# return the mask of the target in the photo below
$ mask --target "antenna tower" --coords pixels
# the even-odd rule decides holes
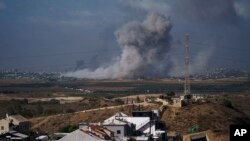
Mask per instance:
[[[189,36],[187,33],[185,36],[185,41],[184,45],[185,49],[185,80],[184,89],[184,93],[185,95],[189,95],[191,94],[190,89],[190,85],[189,70]]]

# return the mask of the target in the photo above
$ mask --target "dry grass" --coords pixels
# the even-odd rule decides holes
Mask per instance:
[[[246,113],[250,111],[249,109],[250,105],[247,105],[249,99],[249,95],[230,95],[228,96],[219,96],[216,101],[205,103],[200,105],[196,104],[183,108],[167,108],[163,114],[162,120],[166,122],[167,126],[170,131],[176,131],[181,134],[188,134],[188,129],[194,125],[199,125],[198,131],[202,131],[211,130],[211,136],[213,141],[227,141],[229,134],[229,124],[250,124],[250,115]],[[230,100],[232,102],[233,108],[230,108],[222,104],[224,99]]]
[[[118,112],[122,112],[126,114],[131,115],[131,113],[133,110],[133,106],[124,106],[126,107],[119,108],[115,108],[111,110],[110,109],[106,110],[101,110],[88,112],[84,112],[68,114],[63,115],[59,116],[53,116],[38,118],[30,119],[32,126],[32,130],[37,131],[41,131],[45,132],[50,133],[58,132],[60,129],[66,125],[77,125],[82,122],[100,122],[104,120]],[[141,110],[149,110],[157,108],[157,105],[154,106],[152,105],[148,106],[143,106]],[[138,110],[138,106],[134,106],[134,110]]]

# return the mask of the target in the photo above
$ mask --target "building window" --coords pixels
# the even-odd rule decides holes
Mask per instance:
[[[121,134],[121,131],[119,130],[117,130],[117,134]]]
[[[4,130],[4,126],[1,126],[1,130]]]

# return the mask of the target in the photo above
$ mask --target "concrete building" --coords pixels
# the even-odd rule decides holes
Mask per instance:
[[[113,116],[107,119],[103,122],[103,126],[115,132],[114,136],[117,138],[126,140],[129,137],[140,138],[140,140],[147,140],[150,136],[154,138],[165,138],[164,133],[165,135],[165,130],[162,130],[161,126],[159,126],[161,122],[159,122],[159,113],[156,111],[142,112],[144,111],[140,111],[136,112],[133,112],[133,117],[127,115],[123,113],[117,113]]]
[[[125,123],[119,122],[121,123],[112,123],[106,124],[108,123],[103,124],[103,126],[113,131],[114,131],[114,137],[117,138],[122,138],[128,136],[133,136],[133,134],[135,130],[135,126],[133,124],[124,122]]]
[[[123,117],[129,117],[125,114],[120,112],[118,113],[117,113],[113,116],[107,119],[103,122],[103,126],[113,131],[114,133],[114,137],[118,138],[122,138],[128,136],[132,136],[135,131],[135,126],[134,124],[120,118]]]
[[[6,119],[1,119],[0,122],[0,135],[6,133],[10,131],[9,125],[9,121]]]
[[[6,118],[0,120],[0,134],[4,134],[9,132],[11,131],[15,131],[26,134],[27,133],[29,132],[30,124],[28,120],[22,116],[20,115],[16,115],[8,116],[8,114],[6,114]]]

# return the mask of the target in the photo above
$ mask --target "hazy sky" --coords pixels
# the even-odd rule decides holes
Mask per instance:
[[[249,69],[250,67],[250,9],[250,0],[146,0],[0,0],[0,68],[15,68],[40,71],[67,70],[76,68],[76,62],[84,62],[85,67],[94,68],[100,65],[108,65],[114,58],[120,54],[120,48],[113,33],[124,24],[131,21],[142,21],[148,13],[153,12],[161,13],[170,18],[172,25],[171,34],[173,39],[171,51],[167,54],[168,56],[166,63],[171,63],[174,68],[174,72],[181,68],[177,67],[183,62],[183,48],[182,43],[185,32],[190,34],[190,40],[191,64],[194,71],[200,71],[205,68],[218,67],[240,68]]]

